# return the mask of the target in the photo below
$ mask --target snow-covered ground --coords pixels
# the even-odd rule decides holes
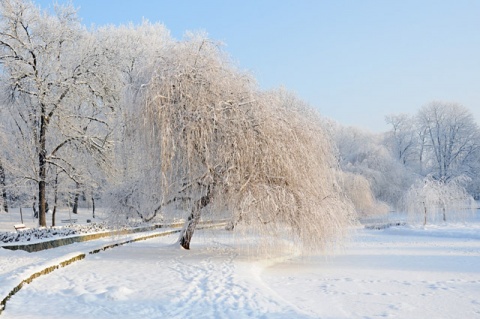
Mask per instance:
[[[327,256],[318,255],[303,257],[292,252],[272,254],[269,258],[262,258],[245,247],[256,238],[232,237],[231,233],[221,230],[198,231],[195,235],[189,252],[172,245],[178,237],[173,235],[125,245],[96,254],[89,255],[84,259],[36,279],[30,284],[25,286],[9,300],[0,318],[429,318],[480,318],[480,222],[421,227],[403,226],[382,230],[354,229],[352,237],[341,252]],[[0,249],[0,287],[11,285],[31,272],[82,252],[87,252],[106,243],[126,239],[117,237],[70,245],[35,253]],[[2,300],[5,290],[0,288]]]

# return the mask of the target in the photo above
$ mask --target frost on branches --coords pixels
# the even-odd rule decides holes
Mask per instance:
[[[427,177],[411,186],[405,195],[403,199],[406,210],[410,213],[410,218],[415,221],[422,221],[424,226],[429,222],[453,220],[456,221],[460,220],[473,212],[474,202],[473,198],[470,196],[462,185],[466,183],[466,177],[461,177],[447,181],[439,180],[435,179],[428,175]]]
[[[0,82],[2,95],[2,121],[8,128],[10,144],[3,155],[9,160],[7,169],[20,179],[18,183],[36,184],[40,226],[46,226],[47,184],[54,184],[56,198],[58,183],[65,184],[64,188],[70,187],[78,199],[79,187],[95,189],[98,182],[98,171],[104,171],[108,163],[108,154],[111,147],[111,126],[109,122],[113,115],[118,98],[117,70],[115,66],[115,52],[110,48],[103,46],[96,34],[88,31],[80,23],[72,6],[56,6],[54,16],[42,11],[31,2],[16,0],[0,1]],[[95,166],[105,166],[100,170],[91,170]]]
[[[161,206],[184,210],[186,223],[179,239],[180,246],[188,249],[195,228],[201,217],[207,213],[216,216],[227,217],[230,221],[230,229],[245,229],[256,231],[264,235],[287,236],[296,240],[308,249],[325,249],[343,232],[353,217],[353,209],[350,201],[343,196],[336,180],[336,165],[329,141],[321,127],[319,118],[299,100],[284,91],[260,92],[256,89],[251,78],[235,69],[216,44],[203,37],[192,35],[189,39],[174,46],[156,67],[156,74],[150,86],[144,115],[147,123],[144,130],[154,156],[150,156],[158,168],[159,184],[157,188],[162,194]]]

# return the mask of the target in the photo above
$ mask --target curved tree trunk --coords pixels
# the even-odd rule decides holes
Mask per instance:
[[[211,200],[211,194],[210,189],[206,195],[197,200],[194,205],[191,213],[188,218],[180,235],[179,242],[181,246],[185,249],[189,250],[190,242],[197,225],[201,217],[201,210],[209,204]]]

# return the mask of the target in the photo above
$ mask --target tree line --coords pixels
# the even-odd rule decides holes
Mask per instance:
[[[1,185],[5,189],[7,202],[19,204],[23,201],[37,201],[40,226],[47,226],[46,213],[47,201],[55,208],[63,202],[78,202],[79,193],[94,198],[99,194],[118,219],[138,219],[149,221],[184,219],[186,223],[178,242],[187,250],[198,221],[205,215],[229,219],[229,229],[246,229],[264,234],[289,236],[305,247],[317,249],[332,245],[354,219],[353,206],[343,194],[337,179],[338,168],[329,138],[322,128],[320,117],[308,106],[292,94],[280,89],[266,92],[258,89],[251,75],[238,69],[218,43],[199,33],[188,33],[182,41],[174,40],[163,25],[144,22],[139,25],[113,26],[91,29],[82,26],[72,6],[56,6],[53,14],[46,13],[27,0],[5,0],[0,3],[0,51],[2,106],[1,134],[2,138],[1,166],[6,175]]]
[[[246,229],[264,234],[289,236],[308,248],[327,248],[359,215],[384,212],[396,204],[419,178],[430,178],[443,183],[462,179],[469,194],[479,194],[478,129],[469,111],[455,104],[434,103],[423,108],[413,120],[406,115],[393,115],[387,118],[393,129],[384,135],[375,135],[339,125],[323,118],[293,94],[282,89],[263,91],[258,88],[253,77],[236,66],[218,43],[202,33],[187,33],[182,40],[173,39],[165,25],[145,21],[139,25],[110,26],[90,29],[82,25],[73,6],[56,5],[53,13],[45,12],[27,0],[1,0],[0,5],[0,188],[2,209],[7,212],[9,205],[34,205],[39,214],[39,226],[47,226],[46,213],[48,203],[53,210],[62,205],[78,206],[79,197],[85,197],[93,203],[100,198],[118,220],[138,219],[145,221],[183,219],[187,222],[178,242],[187,249],[198,221],[205,216],[227,218],[230,229]],[[56,225],[53,213],[50,225]]]
[[[367,200],[363,197],[350,196],[361,210],[368,212],[395,209],[421,215],[425,224],[424,216],[428,213],[433,220],[440,213],[441,219],[446,220],[446,210],[452,214],[462,211],[468,211],[474,203],[472,199],[480,199],[480,130],[471,112],[465,107],[457,103],[433,101],[420,108],[416,114],[391,114],[385,118],[391,129],[385,133],[375,134],[356,128],[343,127],[337,123],[329,122],[330,131],[338,147],[340,165],[344,171],[354,175],[357,181],[364,179],[364,190],[369,186],[373,196],[377,201]],[[351,183],[356,180],[351,177],[347,183]],[[356,189],[362,187],[357,184]]]

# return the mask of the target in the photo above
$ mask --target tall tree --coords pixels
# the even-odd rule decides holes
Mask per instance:
[[[421,109],[418,114],[419,124],[419,130],[425,132],[427,144],[425,145],[430,155],[432,176],[438,180],[447,181],[455,177],[463,175],[471,175],[472,171],[472,167],[480,154],[480,131],[470,111],[461,105],[453,103],[436,102],[432,102]]]
[[[24,178],[34,181],[38,184],[39,225],[46,226],[45,212],[47,173],[47,166],[53,165],[75,180],[74,166],[69,157],[62,157],[65,148],[85,150],[101,160],[109,145],[108,140],[110,130],[108,123],[109,117],[108,113],[112,112],[117,90],[115,70],[115,55],[96,38],[95,34],[82,27],[76,15],[75,9],[70,6],[57,6],[54,15],[40,11],[33,3],[19,0],[5,0],[0,2],[0,62],[2,82],[7,88],[10,99],[10,113],[15,124],[15,134],[20,135],[27,144],[24,148],[32,147],[28,161],[34,163],[32,169],[24,174]]]
[[[415,160],[415,156],[417,152],[416,148],[418,143],[415,121],[415,117],[405,114],[398,114],[394,115],[390,115],[386,117],[386,123],[392,125],[392,130],[387,133],[386,141],[396,158],[401,161],[405,165],[411,165]]]
[[[335,160],[330,143],[320,124],[318,117],[298,99],[282,91],[266,93],[257,92],[250,77],[236,70],[214,42],[200,36],[193,36],[185,41],[177,44],[158,66],[156,75],[150,87],[147,102],[146,120],[149,124],[145,128],[158,169],[162,202],[159,206],[173,204],[187,212],[185,225],[179,239],[180,246],[188,249],[197,224],[203,214],[228,212],[227,216],[235,227],[247,226],[268,234],[289,234],[305,247],[315,249],[324,248],[343,232],[353,217],[351,203],[342,194],[336,180]]]

